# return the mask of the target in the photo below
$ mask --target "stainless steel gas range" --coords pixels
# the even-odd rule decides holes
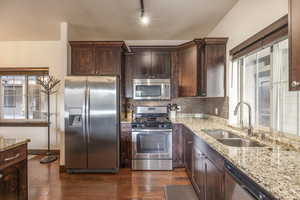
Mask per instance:
[[[172,170],[172,124],[168,118],[168,111],[167,107],[136,107],[135,112],[133,117],[132,130],[132,170]]]

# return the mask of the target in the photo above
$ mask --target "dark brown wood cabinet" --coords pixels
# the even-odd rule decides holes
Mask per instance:
[[[201,79],[202,80],[201,85],[202,87],[200,91],[208,97],[222,97],[226,96],[226,50],[227,38],[205,38],[201,52],[204,55],[200,56],[203,61]]]
[[[109,47],[95,46],[95,66],[96,74],[105,75],[121,75],[122,53],[122,52],[121,48],[117,47]]]
[[[72,45],[71,46],[71,74],[74,75],[89,75],[94,74],[96,73],[95,62],[95,55],[94,46],[90,44],[74,44]]]
[[[224,159],[219,155],[201,139],[188,129],[184,125],[182,128],[182,133],[184,137],[184,164],[188,175],[197,194],[199,199],[208,200],[224,200],[224,178],[225,174],[224,167]]]
[[[205,38],[203,39],[196,39],[191,42],[181,45],[178,49],[177,64],[179,76],[178,77],[179,84],[178,88],[179,90],[178,97],[194,97],[198,96],[209,97],[224,97],[226,94],[226,80],[225,82],[226,74],[226,50],[227,38]]]
[[[142,79],[146,79],[151,77],[152,75],[151,56],[151,52],[150,50],[146,50],[142,51],[139,50],[134,53],[135,54],[128,55],[130,56],[128,66],[125,67],[131,67],[132,69],[132,73],[131,77],[133,78]]]
[[[300,15],[299,11],[300,7],[300,1],[298,0],[289,0],[289,59],[290,63],[289,76],[289,80],[290,90],[292,91],[296,91],[300,90],[300,37]]]
[[[169,51],[162,51],[156,50],[151,52],[151,75],[153,78],[162,79],[166,79],[170,78],[171,74],[171,55]]]
[[[172,146],[173,168],[179,168],[184,167],[184,150],[183,152],[184,144],[184,140],[182,132],[182,125],[180,124],[173,124],[172,141]]]
[[[127,55],[131,58],[129,58],[127,67],[128,67],[132,68],[131,75],[132,78],[145,79],[154,79],[152,78],[161,79],[166,79],[171,77],[171,56],[170,49],[158,49],[149,47],[147,48],[132,48],[133,53]]]
[[[181,47],[178,51],[178,57],[179,87],[178,85],[179,92],[179,96],[182,97],[188,97],[199,96],[200,90],[199,91],[200,78],[199,80],[200,74],[200,67],[197,63],[197,52],[198,52],[196,44],[190,44],[192,45]]]
[[[74,42],[70,42],[71,50],[71,65],[70,74],[73,75],[121,75],[122,67],[123,63],[122,62],[123,42],[83,42],[78,41]]]
[[[224,171],[218,169],[214,163],[208,159],[205,159],[205,194],[206,200],[220,200],[224,199],[225,196],[224,191],[224,175],[225,177]]]
[[[191,177],[192,175],[193,163],[192,159],[193,149],[193,145],[194,141],[193,138],[193,134],[185,127],[183,127],[182,132],[183,130],[184,138],[184,165],[186,169],[188,176]]]
[[[193,165],[192,180],[192,181],[194,184],[194,185],[196,192],[200,198],[201,199],[205,199],[205,180],[206,176],[205,165],[205,157],[203,153],[195,146],[194,145],[193,152],[193,157],[192,161]]]
[[[120,167],[123,168],[131,168],[132,154],[132,139],[131,128],[131,124],[129,123],[122,123],[121,125],[121,129],[120,146]]]
[[[28,195],[27,172],[27,145],[23,145],[0,153],[0,199],[11,200],[28,200]]]

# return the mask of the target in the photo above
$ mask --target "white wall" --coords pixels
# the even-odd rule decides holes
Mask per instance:
[[[0,42],[0,67],[49,67],[50,74],[63,81],[63,79],[67,72],[67,43],[66,30],[67,32],[66,23],[62,23],[61,28],[64,32],[64,36],[61,32],[61,40],[59,41],[8,41]],[[30,138],[29,149],[47,149],[47,127],[0,127],[0,136],[8,137],[25,138]],[[62,112],[63,106],[63,84],[61,84],[59,92],[55,95],[51,96],[51,113],[53,113],[51,120],[52,121],[51,128],[51,145],[55,150],[60,148],[61,133],[63,130],[63,116]]]
[[[231,59],[229,56],[229,51],[233,48],[263,29],[277,20],[288,13],[288,0],[239,0],[236,4],[227,14],[208,35],[207,37],[228,37],[229,39],[227,47],[227,91],[229,91],[229,116],[230,120],[234,118],[233,115],[233,104],[235,104],[230,101],[235,98],[230,98],[230,92],[229,83],[231,71],[232,64],[231,63]]]

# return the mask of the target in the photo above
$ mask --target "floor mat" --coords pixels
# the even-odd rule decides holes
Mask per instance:
[[[192,186],[190,185],[169,185],[165,187],[165,199],[168,200],[198,200],[197,196]]]

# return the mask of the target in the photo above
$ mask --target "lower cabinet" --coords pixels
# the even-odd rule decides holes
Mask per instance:
[[[199,149],[198,148],[194,146],[193,151],[192,161],[193,165],[192,174],[192,179],[196,192],[200,198],[200,199],[204,199],[205,197],[205,157],[203,153],[199,151]]]
[[[214,164],[214,163],[209,160],[210,159],[205,159],[205,177],[206,175],[205,182],[205,194],[206,200],[220,200],[224,199],[224,171],[219,170]]]
[[[172,141],[172,150],[173,164],[173,168],[180,168],[184,167],[184,163],[183,144],[184,143],[182,131],[182,125],[180,124],[173,124]]]
[[[199,142],[198,136],[194,136],[192,132],[187,129],[188,128],[183,127],[184,141],[184,164],[188,175],[191,181],[198,196],[202,200],[224,200],[224,174],[223,165],[220,165],[220,159],[217,157],[218,155],[212,151],[208,145],[203,142]],[[215,158],[219,161],[214,162]]]
[[[132,149],[131,126],[131,124],[129,123],[123,123],[125,124],[121,124],[121,128],[120,147],[120,168],[131,168]]]
[[[191,177],[192,175],[193,164],[192,162],[193,144],[193,136],[191,132],[187,129],[184,127],[182,130],[183,135],[184,133],[184,165],[186,169],[188,176]]]
[[[28,153],[19,151],[18,157],[21,157],[14,159],[17,161],[11,160],[11,164],[6,162],[6,163],[2,162],[1,163],[2,159],[4,156],[10,155],[11,155],[8,149],[8,151],[3,153],[4,155],[3,157],[2,156],[0,151],[0,199],[3,200],[27,200],[28,198],[27,179],[27,156],[25,156],[26,159],[22,160],[21,159],[22,155],[28,155],[26,154]],[[27,151],[26,147],[23,149]],[[16,160],[18,159],[22,161],[20,161]]]

